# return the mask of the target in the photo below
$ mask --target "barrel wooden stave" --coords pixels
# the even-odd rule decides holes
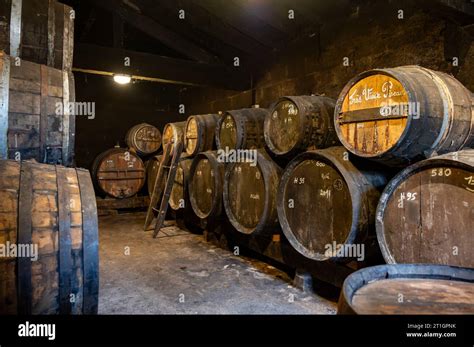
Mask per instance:
[[[265,119],[264,129],[265,141],[269,150],[274,154],[278,156],[282,156],[293,157],[297,154],[309,149],[321,149],[338,145],[339,141],[335,131],[333,117],[335,104],[335,100],[322,96],[288,96],[280,98]]]
[[[215,131],[220,115],[216,114],[208,114],[206,115],[200,115],[190,116],[186,122],[185,133],[185,146],[187,154],[194,157],[197,153],[213,150],[215,149]]]
[[[359,243],[365,243],[374,233],[375,210],[382,190],[387,181],[386,174],[378,167],[365,163],[361,163],[355,158],[350,158],[347,151],[342,147],[333,147],[322,150],[309,151],[299,155],[287,166],[282,176],[277,199],[278,217],[284,233],[294,248],[305,257],[318,261],[322,261],[330,259],[343,261],[346,257],[341,257],[330,252],[325,248],[329,245],[349,245]]]
[[[250,149],[265,148],[264,130],[264,122],[269,112],[267,109],[259,108],[248,108],[237,110],[227,111],[219,120],[216,130],[216,144],[218,149],[224,150],[228,147],[230,149]]]
[[[199,154],[194,158],[190,168],[189,195],[191,206],[196,216],[202,220],[219,218],[222,211],[222,192],[224,176],[224,163],[218,161],[218,156],[216,151],[207,151]]]
[[[435,153],[442,154],[474,146],[474,127],[472,118],[473,104],[472,94],[458,81],[449,75],[417,66],[403,66],[391,69],[370,70],[355,77],[345,86],[336,103],[335,114],[336,130],[342,144],[356,155],[379,161],[390,165],[399,166],[428,157]],[[381,116],[381,108],[384,104],[407,105],[397,110],[392,108],[392,115]]]
[[[25,237],[29,238],[31,244],[38,246],[38,260],[19,264],[19,260],[14,257],[0,259],[0,273],[2,277],[0,288],[0,314],[13,314],[29,312],[33,314],[66,314],[97,313],[98,273],[96,268],[94,275],[88,272],[91,265],[95,266],[98,255],[98,227],[95,200],[89,173],[80,169],[70,169],[28,162],[0,161],[0,244],[20,244]],[[88,243],[87,260],[84,251],[86,237],[92,237],[93,243]],[[28,203],[22,200],[27,192],[31,198]],[[84,214],[85,209],[93,211],[93,214]],[[30,278],[25,273],[25,269],[31,272]],[[82,177],[84,172],[88,175],[86,181]],[[70,302],[71,294],[74,294],[74,302]],[[25,180],[26,175],[31,177],[30,181]],[[89,186],[91,193],[83,188]],[[93,288],[92,292],[84,288]],[[16,266],[20,267],[18,271],[18,279]]]
[[[468,267],[474,267],[474,257],[471,252],[474,247],[474,239],[472,235],[474,215],[474,150],[468,149],[425,160],[408,167],[392,179],[382,194],[377,210],[376,230],[378,239],[383,256],[388,263],[426,263]]]
[[[127,132],[126,138],[126,142],[129,148],[136,152],[138,154],[142,156],[153,154],[159,150],[161,146],[162,139],[160,131],[155,127],[151,125],[146,123],[142,123],[134,126]]]
[[[400,264],[398,265],[381,265],[362,269],[348,276],[344,282],[338,305],[338,314],[474,314],[472,299],[474,292],[474,270],[470,268],[425,264]],[[405,300],[400,302],[401,294]]]
[[[92,176],[95,182],[96,188],[101,192],[114,198],[128,198],[134,196],[141,190],[145,183],[146,178],[145,167],[141,159],[135,154],[125,149],[119,148],[114,148],[101,153],[95,160],[92,167]]]
[[[189,199],[188,200],[189,193],[188,188],[188,184],[190,177],[190,170],[192,162],[192,158],[182,158],[179,163],[178,166],[175,179],[170,196],[169,202],[170,208],[176,211],[186,207],[185,205]]]
[[[261,235],[268,234],[269,232],[279,230],[276,203],[277,192],[282,170],[279,166],[274,163],[264,150],[258,150],[256,158],[256,165],[254,166],[250,163],[235,163],[227,166],[224,182],[224,188],[223,197],[225,210],[229,220],[236,230],[244,234]]]

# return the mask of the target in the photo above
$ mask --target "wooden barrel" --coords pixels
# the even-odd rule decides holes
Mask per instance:
[[[268,232],[278,230],[278,219],[276,205],[276,198],[282,170],[279,166],[275,164],[264,150],[253,151],[256,155],[253,162],[240,162],[227,165],[224,183],[224,207],[229,220],[236,230],[244,234],[263,235]]]
[[[380,69],[367,71],[355,77],[344,87],[336,104],[335,113],[336,131],[343,145],[350,151],[356,155],[380,161],[392,165],[401,165],[428,157],[434,153],[443,154],[474,146],[474,102],[470,92],[458,81],[449,75],[417,66],[404,66],[391,69]]]
[[[406,314],[417,315],[474,314],[474,269],[439,265],[417,264],[400,264],[398,265],[381,265],[362,269],[348,276],[344,282],[338,305],[338,314],[376,314],[391,315]]]
[[[1,20],[0,31],[0,49],[13,56],[19,56],[22,60],[47,65],[60,70],[71,70],[72,66],[74,42],[74,19],[72,7],[58,3],[56,0],[31,0],[23,1],[1,0],[0,5],[0,16]]]
[[[186,122],[185,131],[185,148],[188,155],[193,156],[201,152],[209,151],[215,149],[215,131],[220,115],[216,114],[210,114],[206,115],[202,115],[190,116]]]
[[[71,112],[71,106],[75,105],[74,78],[71,72],[58,70],[50,67],[22,60],[21,65],[17,66],[12,58],[0,51],[0,105],[0,158],[20,160],[35,159],[37,162],[70,166],[74,165],[75,112]],[[82,111],[92,111],[88,108],[81,105]],[[83,117],[93,117],[92,113],[88,116]]]
[[[190,170],[189,191],[189,195],[191,206],[195,214],[201,219],[210,219],[218,217],[222,212],[222,191],[224,175],[224,163],[218,161],[217,152],[209,152],[198,153],[193,161]]]
[[[474,239],[473,235],[474,225],[474,150],[470,149],[440,156],[425,160],[408,167],[391,180],[382,194],[378,207],[376,225],[378,239],[382,253],[387,263],[424,263],[450,265],[474,268]]]
[[[145,167],[141,159],[135,154],[126,149],[118,148],[113,148],[102,153],[94,161],[92,169],[92,175],[96,183],[96,187],[102,192],[112,197],[121,199],[131,197],[137,194],[142,188],[145,183]]]
[[[155,127],[151,125],[146,123],[142,123],[134,126],[127,132],[126,138],[126,142],[129,148],[136,152],[139,155],[144,156],[149,155],[155,153],[160,149],[162,140],[160,131]]]
[[[227,111],[219,120],[216,130],[216,144],[218,149],[226,150],[226,148],[233,149],[249,149],[262,148],[265,146],[264,131],[263,132],[265,118],[269,112],[267,109],[259,108],[249,108],[237,110]]]
[[[280,99],[275,105],[265,119],[264,128],[265,141],[268,148],[274,155],[292,157],[300,153],[309,149],[321,149],[338,145],[339,141],[335,131],[333,117],[335,104],[335,100],[327,97],[319,96],[287,96]]]
[[[178,122],[176,123],[170,123],[166,124],[163,131],[162,141],[163,149],[169,143],[176,143],[180,140],[184,145],[184,134],[186,123],[187,122]],[[174,148],[173,146],[172,149]]]
[[[162,159],[162,155],[157,155],[146,161],[145,165],[147,181],[147,190],[150,196],[151,196],[153,191],[160,163]]]
[[[320,261],[329,259],[342,260],[349,257],[335,251],[357,251],[356,246],[365,242],[369,236],[375,237],[375,211],[381,192],[387,181],[385,174],[370,167],[364,163],[359,163],[356,158],[349,158],[348,153],[343,147],[332,147],[324,150],[309,151],[301,154],[291,161],[285,170],[281,180],[277,202],[278,215],[283,231],[293,247],[300,253],[308,258]]]
[[[175,179],[170,196],[169,203],[170,208],[176,211],[185,208],[188,202],[189,198],[188,186],[190,171],[192,160],[191,158],[182,158],[178,165]]]
[[[30,162],[0,161],[0,245],[2,252],[0,259],[0,314],[96,314],[98,305],[99,266],[98,259],[98,226],[95,196],[91,179],[88,170],[68,168]],[[14,255],[13,251],[22,251]]]

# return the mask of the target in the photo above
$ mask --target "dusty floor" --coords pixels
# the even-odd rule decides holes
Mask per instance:
[[[172,226],[163,229],[169,236],[162,235],[157,239],[152,239],[151,232],[144,232],[142,228],[144,217],[143,213],[100,217],[100,287],[99,314],[335,314],[335,303],[312,294],[306,294],[291,285],[291,281],[287,274],[262,262],[238,256],[205,242],[202,236],[191,234]]]

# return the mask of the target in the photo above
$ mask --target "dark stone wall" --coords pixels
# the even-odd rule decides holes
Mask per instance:
[[[178,99],[179,91],[176,86],[156,83],[139,81],[133,84],[123,86],[115,83],[111,77],[79,73],[75,73],[76,101],[81,102],[95,102],[95,119],[89,119],[85,116],[76,116],[76,160],[77,166],[90,168],[94,159],[97,155],[119,143],[121,146],[125,146],[125,136],[128,130],[134,125],[145,122],[154,125],[162,130],[166,123],[185,120],[186,116],[178,113]]]
[[[193,113],[206,113],[238,108],[248,107],[254,103],[266,108],[280,97],[286,95],[323,94],[336,99],[344,85],[358,73],[375,68],[395,67],[405,65],[416,65],[453,74],[457,78],[470,90],[474,92],[474,44],[466,28],[438,12],[415,6],[409,6],[417,2],[391,1],[366,1],[364,5],[359,6],[348,16],[336,18],[321,26],[319,31],[297,40],[287,47],[285,51],[276,53],[273,61],[256,80],[254,89],[246,92],[225,91],[208,88],[196,88],[184,90],[181,95],[181,99]],[[349,57],[350,66],[343,66],[343,57]],[[458,57],[459,66],[453,66],[453,57]],[[403,19],[398,18],[398,9],[403,9]]]

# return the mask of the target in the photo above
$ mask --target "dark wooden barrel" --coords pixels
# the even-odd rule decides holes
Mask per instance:
[[[264,131],[263,132],[265,118],[269,113],[268,109],[258,108],[248,108],[246,109],[234,110],[225,112],[219,120],[216,130],[216,144],[218,149],[226,150],[226,148],[233,149],[247,149],[262,148],[265,146]]]
[[[14,7],[11,0],[1,0],[0,5],[0,14],[2,21],[0,28],[0,49],[11,55],[17,56],[26,61],[47,65],[60,70],[71,70],[72,66],[74,42],[74,17],[72,13],[73,9],[54,0],[39,0],[15,1]],[[16,15],[20,9],[21,16]],[[15,46],[17,51],[11,51]]]
[[[17,160],[35,159],[39,163],[56,164],[70,166],[74,165],[75,115],[69,108],[75,100],[74,77],[70,71],[64,71],[22,60],[20,65],[14,64],[15,60],[0,51],[0,111],[0,158],[7,158]],[[92,111],[88,107],[82,110]]]
[[[155,127],[151,125],[146,123],[142,123],[134,126],[127,132],[126,138],[126,142],[129,148],[136,152],[139,155],[144,156],[149,155],[155,153],[160,149],[162,140],[160,131]]]
[[[191,206],[195,214],[201,219],[210,219],[219,217],[222,212],[222,194],[224,174],[224,163],[219,161],[216,150],[197,154],[193,161],[190,170],[189,191],[189,195]]]
[[[291,157],[309,149],[321,149],[338,145],[339,141],[334,128],[334,122],[333,117],[335,104],[335,100],[322,96],[287,96],[280,99],[271,110],[265,119],[264,128],[265,141],[268,148],[272,153],[278,156],[286,156]]]
[[[0,161],[0,244],[11,251],[13,247],[18,250],[28,248],[31,253],[23,253],[22,257],[12,256],[0,257],[0,314],[96,314],[98,305],[99,266],[98,259],[98,225],[95,195],[90,175],[87,170],[68,168],[31,162]]]
[[[474,149],[469,149],[440,156],[425,160],[408,167],[392,179],[383,192],[378,206],[376,225],[378,239],[382,253],[387,263],[424,263],[450,265],[474,268],[474,239],[473,235],[474,225]]]
[[[176,143],[180,140],[184,145],[184,134],[186,123],[187,122],[178,122],[176,123],[170,123],[166,124],[163,130],[162,141],[163,149],[169,143]],[[174,148],[173,146],[172,149]]]
[[[185,148],[188,155],[193,156],[201,152],[209,151],[215,149],[215,131],[220,115],[216,114],[210,114],[206,115],[202,115],[190,116],[186,122],[185,133]]]
[[[354,154],[397,166],[429,157],[434,153],[443,154],[474,146],[473,98],[470,91],[450,75],[417,66],[403,66],[391,69],[378,69],[365,72],[355,77],[344,87],[336,104],[335,114],[336,130],[343,145]]]
[[[343,250],[351,250],[350,247],[366,242],[369,236],[375,237],[375,211],[381,192],[387,181],[385,174],[372,168],[365,163],[360,163],[354,158],[350,158],[347,151],[342,147],[333,147],[323,150],[309,151],[301,154],[291,161],[285,170],[280,183],[277,204],[279,221],[287,238],[295,249],[307,258],[322,261],[329,259],[340,260],[346,260],[344,254],[336,253],[337,247],[343,247]]]
[[[162,155],[157,155],[145,162],[146,175],[147,179],[147,190],[150,196],[151,196],[153,191],[160,163],[162,159]]]
[[[121,199],[131,197],[137,194],[144,186],[146,177],[145,172],[145,167],[142,161],[137,155],[126,149],[118,148],[114,148],[104,152],[97,157],[94,162],[92,168],[92,176],[95,181],[96,187],[99,191],[112,197]]]
[[[265,150],[255,150],[256,157],[254,163],[248,162],[241,162],[229,164],[226,169],[223,198],[225,210],[229,220],[236,230],[244,234],[263,235],[268,232],[278,230],[278,218],[276,206],[276,198],[282,170],[279,166],[274,163]]]
[[[474,314],[474,269],[439,265],[417,264],[398,264],[396,265],[382,265],[365,268],[349,275],[344,282],[338,305],[338,314],[374,314],[393,315],[404,314],[419,315]]]
[[[170,196],[169,203],[170,208],[176,211],[187,207],[186,205],[189,199],[188,184],[190,176],[190,170],[192,162],[192,158],[182,158],[179,163],[178,166],[175,179]]]

